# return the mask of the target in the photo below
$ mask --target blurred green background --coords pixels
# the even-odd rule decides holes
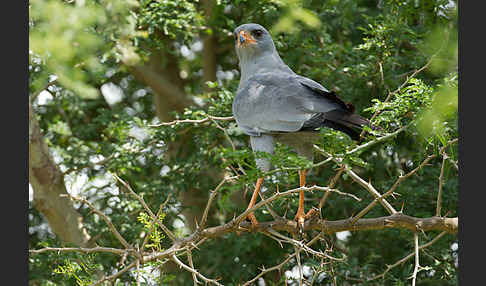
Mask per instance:
[[[392,139],[346,159],[361,177],[369,179],[380,192],[388,190],[399,176],[414,169],[430,154],[437,154],[446,143],[458,136],[457,115],[458,80],[457,61],[457,1],[442,0],[280,1],[215,1],[29,0],[29,87],[33,110],[51,154],[61,171],[68,191],[86,198],[108,215],[129,243],[142,243],[141,232],[146,231],[143,210],[139,202],[123,192],[110,173],[115,173],[128,182],[155,212],[170,194],[169,202],[163,210],[165,224],[181,237],[192,232],[204,209],[209,193],[226,176],[242,175],[238,181],[226,184],[219,191],[210,213],[208,225],[223,224],[244,210],[257,174],[247,136],[237,129],[234,121],[217,122],[227,135],[214,122],[155,127],[149,125],[176,119],[202,119],[207,115],[231,116],[231,105],[239,80],[239,70],[231,31],[242,23],[259,23],[268,29],[283,60],[297,73],[315,80],[356,106],[357,113],[368,118],[378,112],[373,122],[389,133],[410,123],[409,128]],[[406,285],[413,271],[413,259],[393,269],[382,279],[366,282],[360,281],[382,273],[387,267],[413,251],[413,232],[393,229],[347,233],[346,238],[329,236],[327,242],[335,246],[331,255],[348,257],[345,263],[325,263],[310,256],[302,256],[309,282],[315,275],[315,285]],[[193,255],[195,265],[206,277],[220,277],[223,285],[238,285],[258,274],[261,266],[270,267],[279,263],[294,249],[288,245],[282,247],[262,233],[232,234],[205,242]],[[31,285],[90,285],[101,273],[110,274],[120,267],[120,257],[105,254],[47,253],[29,256],[29,279]],[[434,217],[443,157],[438,155],[423,169],[400,185],[397,196],[388,200],[395,208],[415,217]],[[418,273],[417,285],[457,285],[457,236],[447,235],[421,253],[420,264],[426,268]],[[362,197],[362,202],[331,193],[321,215],[328,220],[346,219],[362,209],[374,199],[349,177],[344,174],[336,184],[337,189]],[[36,186],[31,185],[29,204],[29,248],[73,245],[56,237],[36,205]],[[457,217],[457,144],[446,149],[448,158],[444,164],[442,194],[442,216]],[[192,285],[191,275],[163,261],[145,265],[142,285]],[[104,222],[84,204],[75,203],[74,207],[83,217],[84,227],[97,244],[108,247],[122,247]],[[345,134],[323,129],[321,146],[333,155],[357,146]],[[297,171],[274,173],[265,182],[266,197],[276,189],[287,190],[298,186]],[[263,277],[265,285],[292,285],[296,262],[292,261],[279,272],[271,272]],[[272,159],[275,167],[294,167],[309,164],[294,156],[287,147],[279,145]],[[328,164],[314,169],[307,178],[310,184],[327,185],[336,172],[337,165]],[[281,215],[293,216],[297,208],[297,198],[274,201],[273,208]],[[136,285],[134,271],[127,271],[112,285]],[[154,236],[151,247],[159,250],[170,246],[170,241],[159,233]],[[321,196],[316,193],[306,196],[306,209],[317,205]],[[378,205],[366,217],[386,216],[386,211]],[[260,221],[271,220],[270,214],[260,210],[255,213]],[[420,244],[430,241],[437,233],[420,234]],[[323,160],[324,156],[316,156],[315,162]],[[373,140],[375,135],[367,135],[366,140]],[[237,169],[242,165],[245,175]]]

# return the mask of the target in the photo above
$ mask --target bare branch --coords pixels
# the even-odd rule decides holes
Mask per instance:
[[[299,272],[299,278],[298,283],[299,281],[299,286],[302,286],[303,284],[303,271],[301,261],[300,253],[302,249],[303,248],[298,245],[294,244],[293,243],[293,247],[296,255],[295,255],[297,262],[297,264]],[[293,234],[294,236],[296,235],[294,234]]]
[[[433,244],[448,232],[443,231],[445,232],[442,232],[429,242],[422,245],[417,248],[411,253],[405,257],[401,259],[395,263],[391,265],[387,265],[387,269],[382,273],[378,275],[367,280],[368,281],[370,281],[375,280],[380,278],[384,278],[387,273],[393,268],[403,263],[416,255],[416,251],[421,250],[428,247]]]
[[[415,260],[415,264],[413,273],[412,278],[412,286],[415,286],[416,284],[416,280],[419,267],[420,267],[419,262],[419,252],[418,237],[418,233],[416,232],[414,232],[414,244]]]
[[[104,247],[82,248],[71,248],[69,247],[59,248],[46,247],[41,249],[29,250],[29,253],[36,254],[47,252],[74,252],[91,253],[102,252],[107,253],[111,253],[119,255],[123,255],[127,253],[127,250],[121,249]]]
[[[391,133],[385,135],[377,138],[361,145],[345,153],[347,155],[363,151],[379,143],[381,143],[385,141],[395,137],[400,133],[404,131],[411,126],[411,122],[410,124],[404,126]],[[343,157],[343,154],[339,155]]]
[[[297,255],[296,251],[295,253],[289,255],[286,259],[279,264],[269,268],[263,269],[262,270],[259,274],[252,279],[247,281],[243,286],[247,286],[258,280],[259,278],[268,273],[273,271],[278,270],[280,271],[283,266],[288,263],[291,259]],[[321,234],[319,234],[316,236],[306,244],[306,246],[310,246],[314,243],[320,238]]]
[[[216,280],[207,278],[201,274],[196,270],[186,265],[182,262],[174,255],[172,255],[171,258],[176,264],[188,271],[196,275],[201,278],[201,279],[207,283],[212,283],[210,284],[218,285],[222,286],[222,284],[218,283]]]
[[[304,224],[304,231],[314,230],[318,230],[328,234],[344,231],[353,231],[376,230],[391,228],[397,228],[408,229],[412,231],[422,230],[427,231],[438,230],[445,231],[452,234],[456,234],[458,229],[458,218],[437,217],[419,218],[409,216],[398,212],[393,215],[375,218],[359,219],[354,225],[350,219],[337,220],[333,221],[317,219],[306,221]],[[261,222],[256,226],[252,228],[250,222],[245,221],[235,226],[233,220],[221,226],[210,227],[205,229],[199,233],[201,237],[214,238],[236,231],[241,231],[247,229],[253,232],[263,232],[272,229],[277,231],[298,232],[298,226],[296,221],[284,219],[273,221]]]
[[[121,270],[109,276],[107,276],[99,280],[91,285],[92,286],[100,285],[102,282],[107,281],[112,281],[114,280],[129,270],[136,266],[136,264],[138,260],[134,260],[134,261],[125,267]]]
[[[200,228],[203,229],[205,228],[207,218],[210,207],[213,201],[219,190],[226,182],[237,178],[239,176],[234,176],[232,177],[225,177],[217,186],[211,193],[209,198],[207,204],[200,222]]]
[[[115,236],[122,244],[126,249],[130,249],[132,248],[129,244],[121,235],[116,229],[115,227],[109,218],[103,213],[94,207],[88,200],[68,194],[67,196],[69,197],[74,200],[82,202],[88,206],[91,210],[102,217],[102,218],[108,226],[111,231]],[[60,195],[62,196],[66,196],[67,195]]]
[[[437,198],[436,215],[437,216],[441,216],[442,193],[442,192],[444,176],[445,162],[449,157],[445,151],[447,147],[453,144],[458,142],[458,138],[456,138],[449,141],[441,148],[439,152],[442,156],[443,157],[439,178],[439,185]],[[453,160],[450,160],[456,168],[457,169],[458,169]]]
[[[115,174],[111,174],[120,182],[121,182],[130,193],[133,196],[139,201],[152,218],[156,220],[159,225],[167,235],[172,241],[176,241],[177,239],[173,233],[156,217],[148,206],[143,199],[139,195],[135,193],[128,183],[127,183]]]
[[[390,214],[393,214],[398,213],[397,212],[390,203],[387,202],[379,192],[375,189],[371,183],[365,181],[355,173],[347,166],[346,167],[345,171],[350,175],[352,179],[358,183],[371,193],[382,205]]]
[[[189,262],[189,266],[193,269],[195,269],[192,258],[192,254],[191,250],[187,249],[189,250],[186,250],[187,257]],[[192,273],[193,280],[194,284],[194,286],[195,286],[200,282],[197,279],[197,277],[195,273]]]
[[[358,220],[371,210],[374,206],[379,200],[380,199],[385,197],[389,195],[392,195],[400,183],[407,178],[414,174],[428,163],[431,159],[435,157],[435,155],[430,155],[418,166],[414,169],[405,175],[399,177],[392,187],[389,190],[379,197],[374,199],[370,204],[356,215],[352,220],[354,223]]]
[[[331,180],[328,186],[328,188],[333,188],[344,171],[344,168],[341,167],[334,177]],[[326,191],[325,195],[322,197],[319,203],[318,207],[320,214],[321,212],[321,210],[327,198],[330,193],[329,191]],[[359,201],[361,200],[360,198]]]
[[[443,180],[445,163],[447,158],[447,155],[444,154],[441,166],[440,175],[438,181],[439,179],[439,184],[437,197],[436,210],[436,216],[441,216],[442,197]]]
[[[158,124],[150,125],[147,126],[151,127],[170,126],[185,123],[204,123],[206,122],[218,120],[223,121],[230,121],[234,120],[234,116],[226,117],[220,117],[207,115],[207,117],[197,120],[186,119],[182,120],[176,120],[169,122],[163,122]]]
[[[319,151],[321,153],[327,156],[333,160],[336,163],[341,166],[345,168],[346,173],[348,173],[351,177],[351,178],[362,186],[376,198],[378,198],[383,207],[391,214],[397,213],[396,212],[396,211],[391,204],[387,202],[383,197],[382,199],[380,193],[376,190],[370,182],[365,181],[355,173],[354,173],[350,167],[342,163],[343,159],[335,157],[330,154],[316,145],[312,146]]]

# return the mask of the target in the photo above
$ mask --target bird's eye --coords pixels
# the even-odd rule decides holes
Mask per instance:
[[[259,29],[255,29],[257,30],[253,30],[252,33],[255,37],[261,37],[263,33],[263,31]]]

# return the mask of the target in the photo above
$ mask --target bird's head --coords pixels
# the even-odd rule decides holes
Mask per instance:
[[[273,53],[276,49],[270,34],[264,27],[258,24],[251,23],[241,25],[235,29],[233,34],[235,42],[235,46],[236,52],[240,61],[244,58],[248,59],[262,54],[269,53]]]

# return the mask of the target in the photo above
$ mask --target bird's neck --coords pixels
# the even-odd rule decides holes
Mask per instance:
[[[260,55],[255,55],[249,56],[243,55],[240,59],[240,66],[241,74],[240,83],[245,81],[250,77],[257,74],[264,73],[272,71],[279,70],[293,73],[293,71],[283,62],[278,53],[276,51],[264,53]]]

